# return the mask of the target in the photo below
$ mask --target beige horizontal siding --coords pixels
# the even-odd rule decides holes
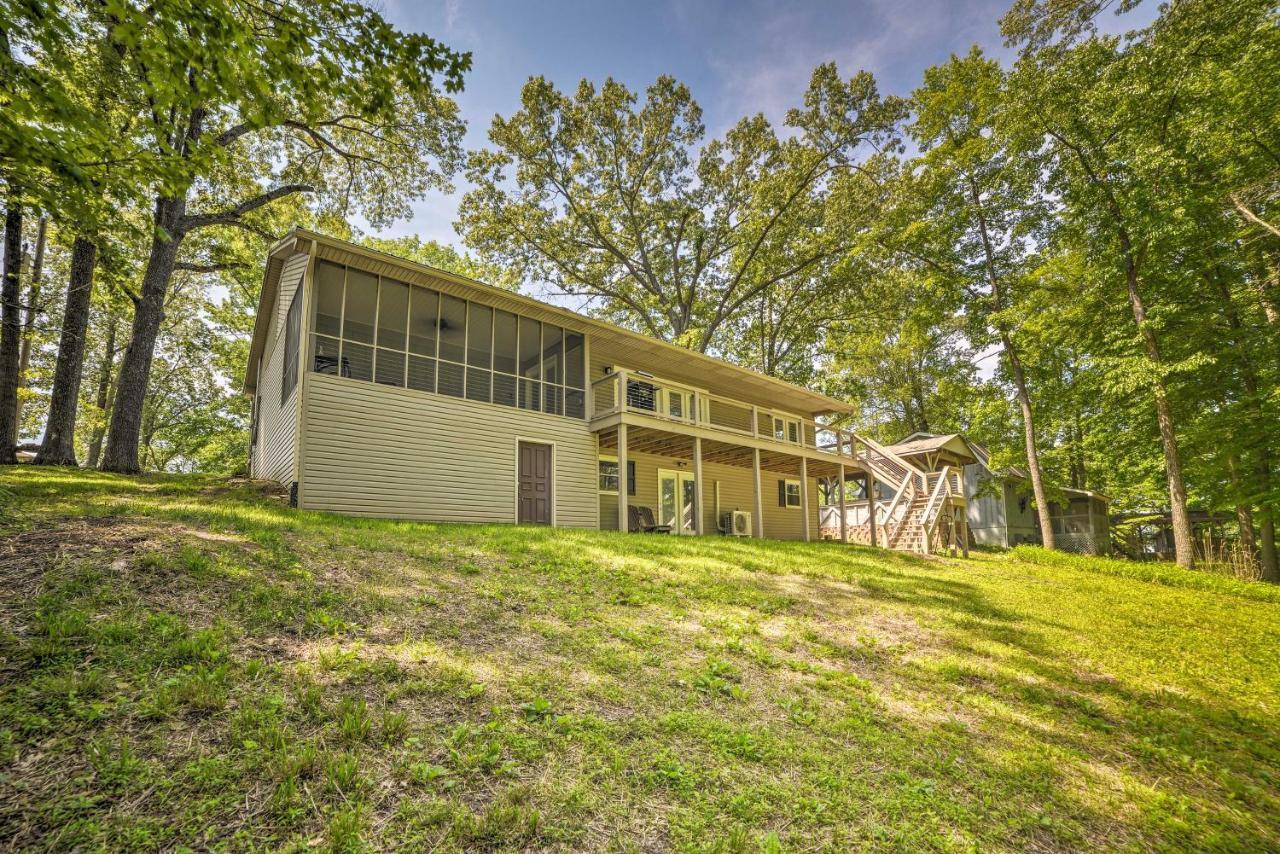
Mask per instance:
[[[596,527],[597,442],[584,421],[321,374],[306,373],[304,403],[304,446],[300,503],[305,508],[372,516],[438,521],[513,522],[515,513],[517,438],[555,443],[554,496],[556,525],[572,527]]]
[[[255,451],[252,469],[254,477],[288,484],[296,479],[295,451],[297,387],[283,404],[280,399],[284,352],[283,322],[288,306],[303,277],[309,260],[307,255],[295,255],[286,262],[281,275],[278,310],[274,312],[277,320],[268,330],[263,365],[258,378],[258,389],[260,404],[258,445]]]
[[[704,530],[710,535],[716,532],[714,484],[720,483],[720,511],[741,510],[754,514],[754,491],[752,469],[704,462],[701,492],[703,500]],[[800,508],[785,508],[778,505],[778,480],[787,477],[770,471],[761,471],[762,504],[765,537],[781,539],[803,539],[802,514]],[[658,469],[680,470],[679,462],[684,462],[684,470],[692,471],[692,462],[632,451],[627,457],[636,463],[636,494],[628,498],[629,503],[651,507],[657,517]],[[617,530],[617,495],[598,492],[601,528]],[[817,480],[809,477],[810,536],[818,539]]]

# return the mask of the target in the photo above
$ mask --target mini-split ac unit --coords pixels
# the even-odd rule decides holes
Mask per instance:
[[[727,535],[747,537],[752,535],[752,522],[751,513],[746,511],[735,510],[722,513],[722,528]]]

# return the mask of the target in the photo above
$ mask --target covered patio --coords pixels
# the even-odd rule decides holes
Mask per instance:
[[[868,475],[854,462],[817,449],[800,446],[781,448],[775,443],[746,436],[739,439],[692,426],[642,423],[644,416],[625,415],[612,425],[597,431],[601,459],[616,459],[619,481],[615,500],[609,492],[602,492],[600,527],[629,530],[633,527],[629,511],[632,506],[652,507],[658,525],[672,525],[673,532],[701,535],[726,530],[724,514],[742,510],[751,513],[751,536],[807,540],[817,538],[820,527],[818,482],[863,479]],[[849,541],[849,526],[842,526],[840,540]]]

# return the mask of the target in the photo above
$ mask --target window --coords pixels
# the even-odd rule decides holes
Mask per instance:
[[[673,418],[685,420],[692,418],[692,393],[674,389],[666,389],[664,393],[666,397],[666,414]]]
[[[258,442],[261,401],[260,395],[255,394],[252,402],[251,413],[251,424],[250,447],[256,447]]]
[[[651,411],[657,411],[657,389],[653,384],[639,380],[627,379],[627,407]]]
[[[599,461],[599,491],[603,493],[617,494],[619,486],[619,464],[617,458],[612,456],[600,456]],[[636,490],[635,461],[629,459],[627,469],[627,492],[629,496],[634,496]]]
[[[315,329],[311,336],[311,370],[320,373],[577,418],[585,417],[585,335],[429,289],[325,261],[318,261],[315,276]],[[295,337],[301,337],[300,310],[296,298],[290,309]],[[291,381],[287,363],[282,387],[285,397],[296,382],[297,363]],[[296,341],[288,350],[298,354],[301,344]]]
[[[774,437],[776,441],[794,444],[800,444],[800,424],[798,420],[773,416],[773,425]]]
[[[784,479],[778,481],[779,495],[779,507],[798,508],[801,506],[801,484],[800,480]]]
[[[297,385],[299,370],[299,349],[301,310],[301,288],[296,288],[287,313],[285,325],[285,345],[281,392],[281,406],[286,401]]]

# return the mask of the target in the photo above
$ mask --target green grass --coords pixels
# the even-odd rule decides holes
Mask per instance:
[[[934,561],[840,545],[630,536],[601,532],[381,522],[294,511],[251,487],[192,477],[133,478],[21,467],[0,471],[0,811],[6,846],[40,849],[476,849],[556,848],[757,851],[832,849],[1205,849],[1255,851],[1280,848],[1280,603],[1256,585],[1189,584],[1026,552]]]

